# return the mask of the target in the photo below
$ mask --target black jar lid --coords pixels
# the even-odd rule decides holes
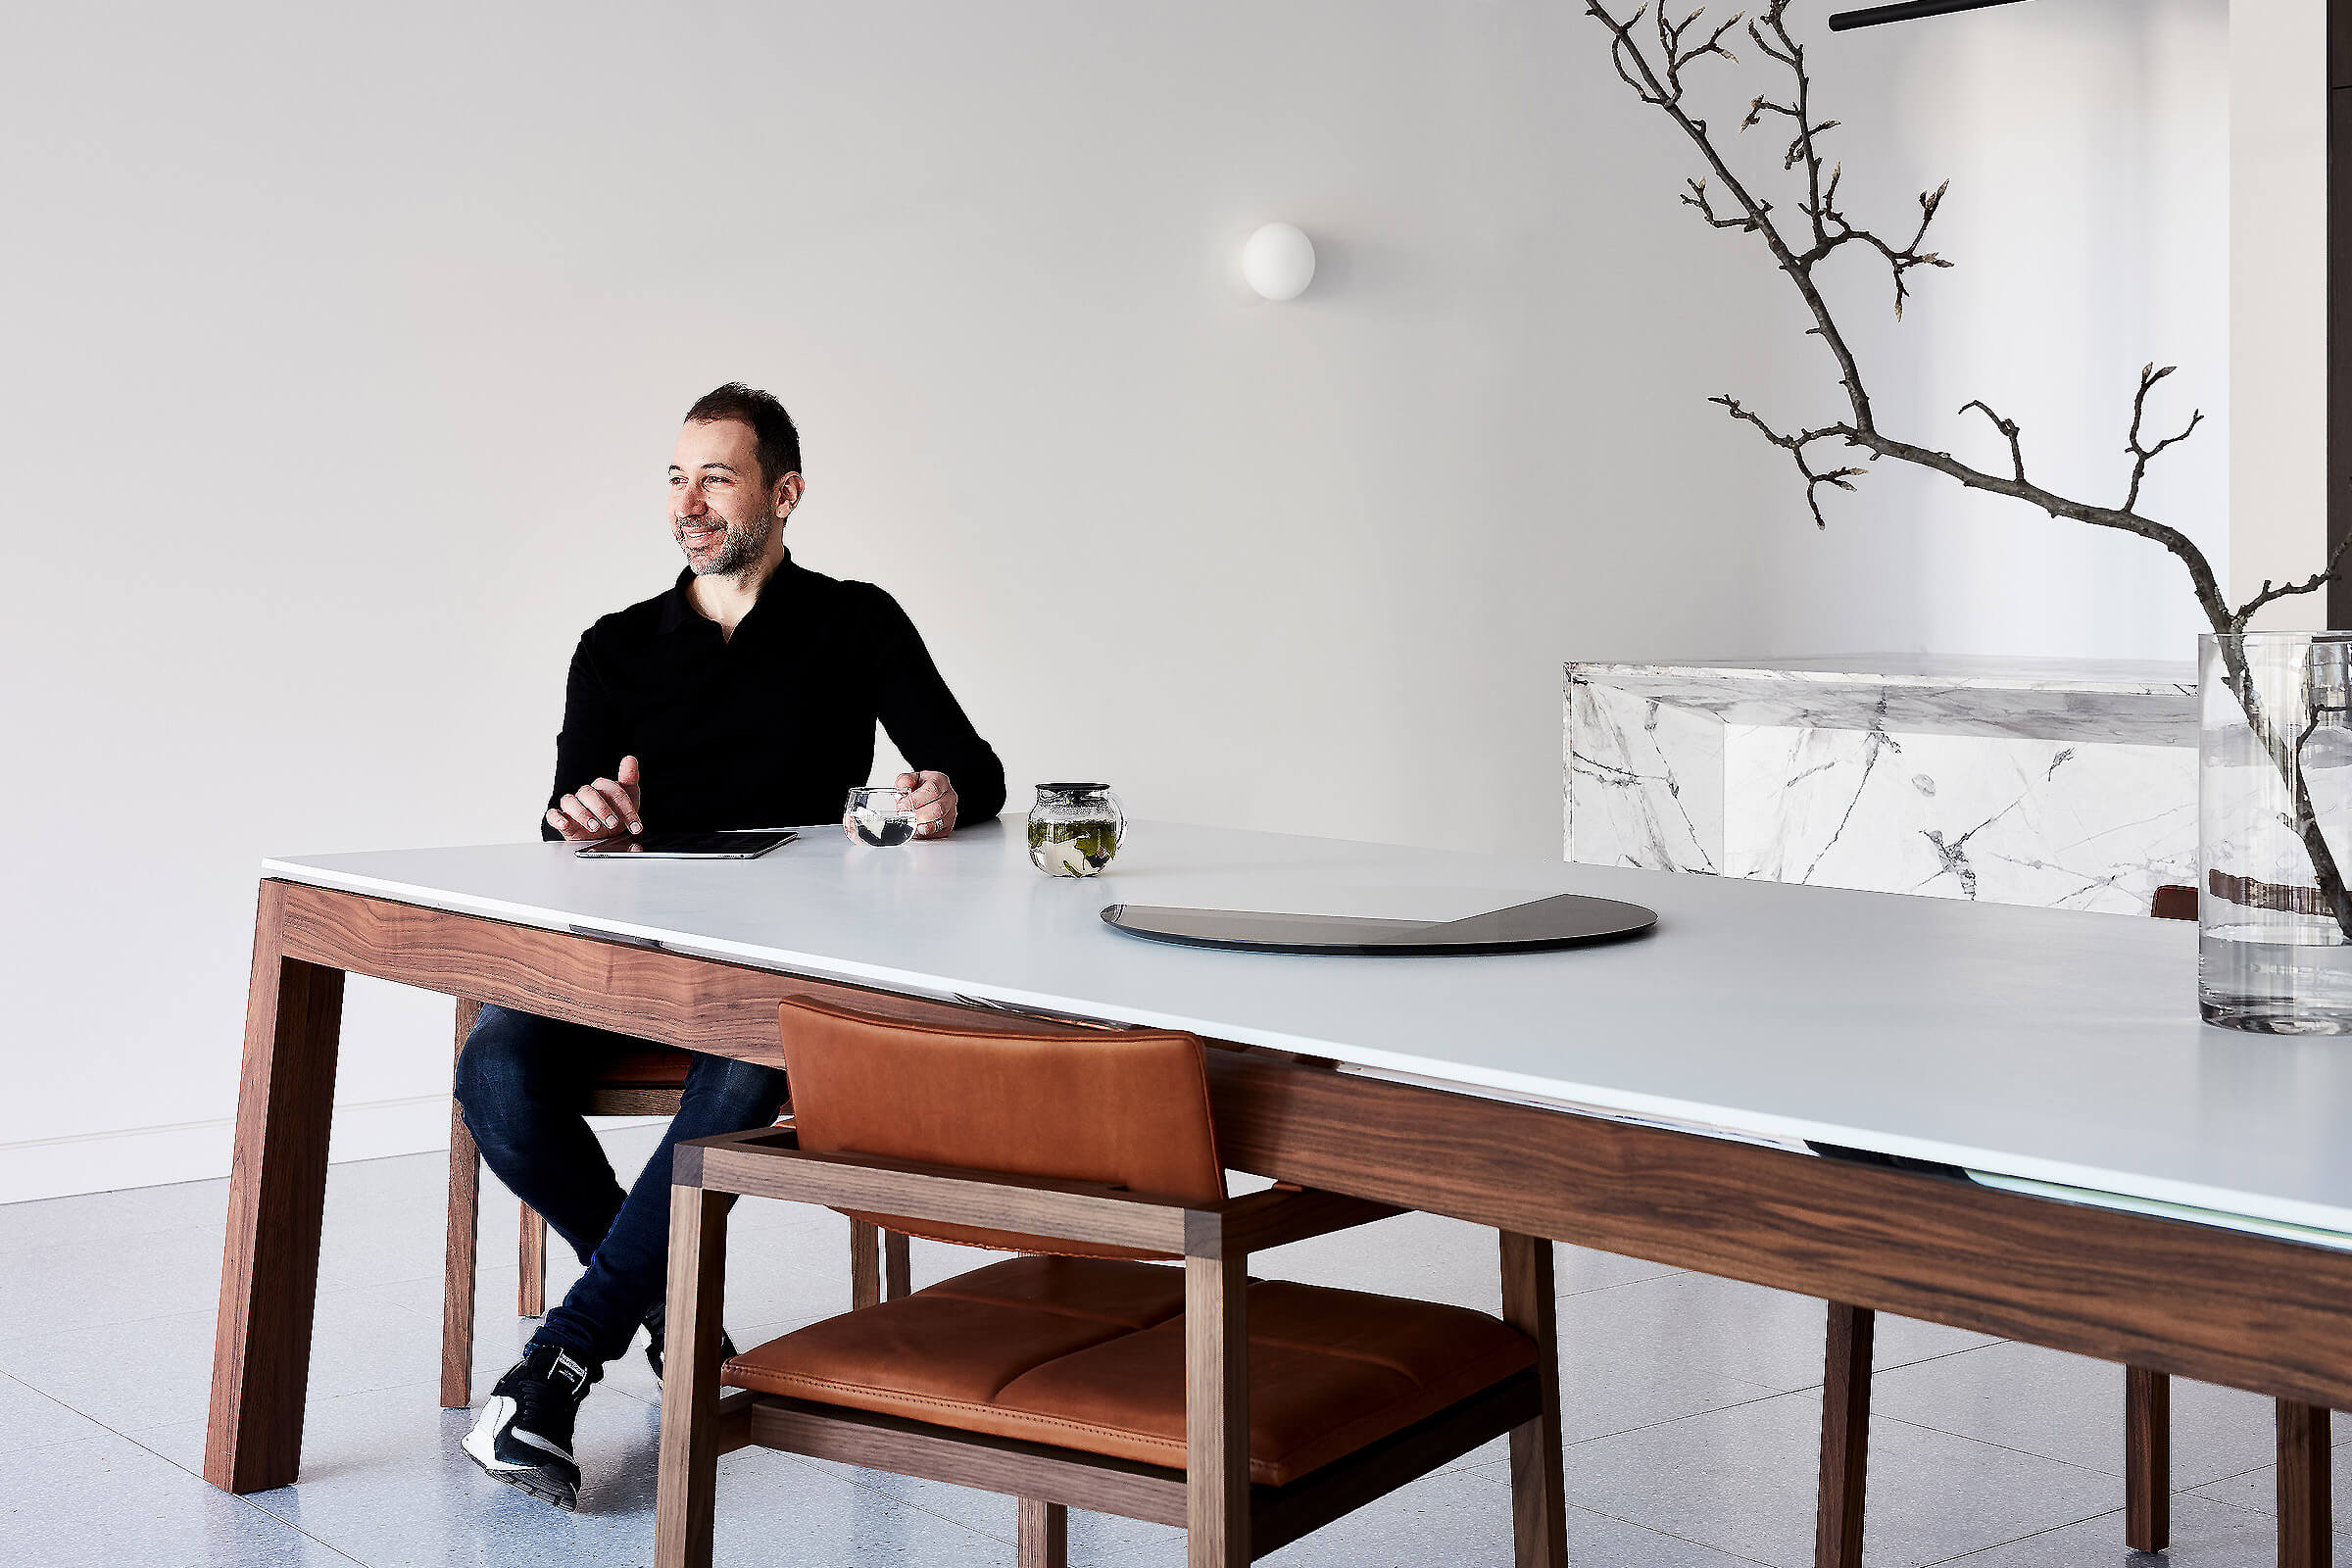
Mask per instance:
[[[1085,792],[1100,792],[1110,788],[1108,784],[1092,782],[1042,782],[1035,785],[1035,789],[1043,791]]]

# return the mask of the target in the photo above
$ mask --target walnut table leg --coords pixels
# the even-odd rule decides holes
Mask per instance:
[[[1876,1314],[1870,1309],[1829,1302],[1815,1568],[1862,1568],[1871,1363]]]
[[[289,1485],[298,1472],[316,1293],[331,1107],[345,975],[343,971],[281,956],[280,942],[286,884],[266,880],[261,887],[240,1083],[205,1460],[205,1479],[233,1494]]]
[[[2280,1399],[2277,1401],[2277,1495],[2279,1525],[2277,1559],[2281,1568],[2327,1568],[2331,1561],[2332,1538],[2330,1485],[2330,1410]]]
[[[477,1261],[480,1161],[476,1147],[453,1097],[451,1119],[445,1247],[445,1273],[440,1401],[442,1408],[460,1409],[469,1406]],[[479,1003],[460,998],[456,1005],[456,1051],[462,1052],[479,1009]]]

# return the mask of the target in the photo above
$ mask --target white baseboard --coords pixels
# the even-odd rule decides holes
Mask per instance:
[[[0,1144],[0,1203],[220,1177],[229,1173],[234,1118],[222,1118]],[[336,1105],[333,1112],[329,1159],[336,1162],[447,1150],[451,1101],[447,1093]]]

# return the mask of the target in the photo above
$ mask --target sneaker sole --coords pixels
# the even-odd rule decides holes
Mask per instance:
[[[490,1477],[525,1493],[542,1501],[565,1511],[576,1511],[576,1493],[547,1479],[543,1467],[513,1465],[497,1459],[494,1451],[496,1411],[488,1409],[461,1443],[462,1451]]]

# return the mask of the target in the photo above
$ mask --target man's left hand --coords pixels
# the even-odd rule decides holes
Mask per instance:
[[[916,836],[922,838],[944,837],[955,828],[958,802],[956,792],[946,774],[936,771],[923,771],[918,773],[901,773],[894,782],[896,788],[907,792],[902,799],[900,809],[913,814],[916,821]]]

